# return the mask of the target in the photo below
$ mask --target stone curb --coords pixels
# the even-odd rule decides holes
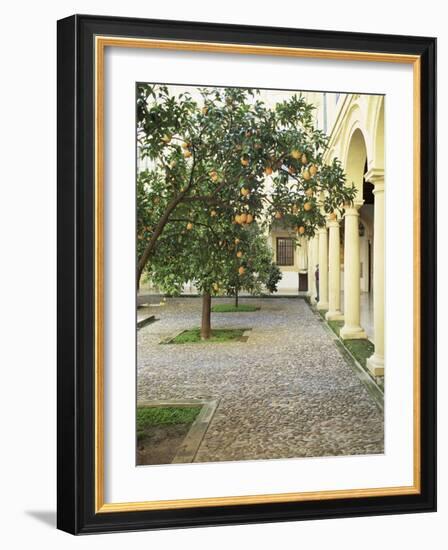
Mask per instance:
[[[214,415],[219,403],[219,399],[202,397],[195,399],[167,400],[147,401],[139,402],[138,407],[190,407],[201,406],[201,410],[190,428],[176,454],[171,463],[174,464],[193,462],[202,441]]]
[[[384,393],[381,389],[375,382],[366,372],[362,365],[357,360],[347,347],[344,344],[340,337],[339,338],[319,313],[307,302],[312,312],[322,323],[325,329],[332,337],[341,353],[343,354],[349,365],[364,385],[380,410],[382,412],[384,412]]]

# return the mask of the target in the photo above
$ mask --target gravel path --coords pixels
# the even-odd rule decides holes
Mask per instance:
[[[251,313],[212,314],[212,328],[251,328],[247,343],[159,345],[161,339],[176,334],[182,330],[200,325],[201,302],[198,298],[169,299],[164,307],[150,309],[160,320],[138,331],[138,400],[209,397],[221,400],[195,458],[196,462],[383,453],[383,415],[324,327],[322,322],[303,299],[251,299],[248,303],[261,306],[261,310]]]

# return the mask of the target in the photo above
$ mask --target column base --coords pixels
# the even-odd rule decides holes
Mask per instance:
[[[367,339],[367,335],[365,331],[360,327],[349,327],[345,325],[341,328],[339,336],[344,340],[353,339]]]
[[[324,302],[318,301],[316,307],[318,310],[328,310],[328,302]]]
[[[384,376],[384,357],[375,353],[366,360],[366,365],[371,374],[375,376]]]
[[[326,320],[338,321],[343,320],[344,320],[344,317],[341,311],[337,310],[333,311],[328,311],[325,316]]]

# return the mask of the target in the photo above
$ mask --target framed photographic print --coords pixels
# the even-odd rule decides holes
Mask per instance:
[[[436,504],[435,389],[436,376],[435,39],[427,38],[74,15],[58,22],[58,528],[74,534],[130,530],[435,511]]]

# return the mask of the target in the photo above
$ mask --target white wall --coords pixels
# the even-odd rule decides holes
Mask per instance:
[[[282,271],[282,278],[278,285],[278,290],[277,294],[280,294],[283,290],[294,291],[298,293],[299,276],[298,271]]]
[[[410,550],[425,548],[440,549],[446,547],[446,526],[448,519],[448,443],[445,435],[448,417],[448,399],[441,400],[439,413],[441,429],[439,446],[440,480],[439,513],[263,525],[85,537],[77,539],[54,530],[55,490],[55,276],[55,164],[56,20],[74,12],[280,26],[292,26],[355,31],[425,35],[439,35],[439,76],[440,120],[445,122],[440,131],[440,152],[448,149],[446,129],[448,86],[448,45],[444,4],[436,0],[401,2],[376,0],[362,6],[358,0],[322,1],[317,4],[282,0],[267,4],[229,0],[225,2],[154,2],[106,0],[35,2],[17,0],[3,4],[1,33],[2,75],[0,110],[2,141],[0,224],[2,268],[1,275],[2,344],[0,348],[2,373],[0,408],[2,422],[1,485],[0,512],[2,520],[1,540],[5,548],[105,548],[111,550],[125,546],[171,549],[228,548],[316,548],[377,550],[398,547]],[[445,277],[440,277],[441,321],[448,307]],[[448,371],[442,348],[442,367],[439,373],[439,388],[448,388]],[[446,205],[448,201],[446,178],[441,179],[439,204]],[[440,248],[440,267],[447,267],[446,246]]]

